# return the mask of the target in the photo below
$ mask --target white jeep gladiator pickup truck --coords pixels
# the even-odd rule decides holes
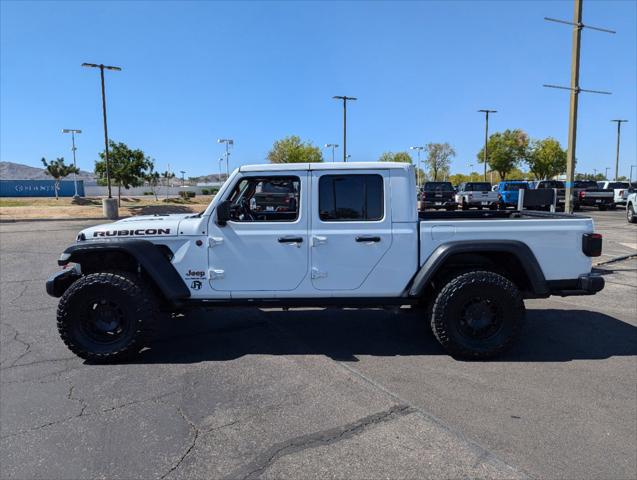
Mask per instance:
[[[454,356],[479,359],[494,356],[510,346],[522,327],[525,298],[593,294],[603,289],[604,279],[591,273],[591,257],[601,255],[602,237],[594,232],[592,219],[580,216],[539,212],[487,211],[417,213],[414,166],[385,162],[336,164],[283,164],[243,166],[233,172],[206,210],[198,214],[135,217],[85,229],[78,234],[76,242],[64,251],[57,262],[64,268],[46,282],[47,293],[60,299],[56,321],[63,341],[77,355],[94,362],[119,361],[149,345],[154,324],[164,314],[195,307],[254,306],[323,306],[368,307],[404,305],[422,309],[423,320],[431,323],[433,333],[445,349]],[[256,211],[252,200],[259,192],[285,189],[285,200],[260,198]]]

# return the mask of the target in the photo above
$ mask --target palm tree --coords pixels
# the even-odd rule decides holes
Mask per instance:
[[[64,159],[65,158],[61,157],[49,162],[48,163],[44,157],[41,160],[45,168],[45,173],[53,177],[55,181],[55,185],[54,188],[55,192],[56,200],[59,199],[58,193],[60,188],[60,183],[61,179],[67,176],[72,173],[79,173],[79,169],[72,165],[67,165],[64,163]]]

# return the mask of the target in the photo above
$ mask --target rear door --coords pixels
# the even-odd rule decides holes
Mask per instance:
[[[312,285],[318,290],[358,290],[392,244],[391,211],[389,201],[389,170],[357,170],[344,174],[332,173],[328,171],[312,171],[311,232],[310,250]]]

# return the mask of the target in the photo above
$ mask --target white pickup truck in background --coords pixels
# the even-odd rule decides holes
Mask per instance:
[[[601,254],[602,240],[589,217],[541,212],[481,211],[417,212],[415,167],[402,163],[372,162],[255,165],[243,166],[233,172],[209,206],[199,214],[141,216],[87,228],[78,233],[77,242],[64,251],[57,262],[65,268],[47,281],[47,293],[61,298],[57,313],[58,330],[65,344],[79,356],[97,362],[120,361],[150,344],[153,328],[161,313],[179,312],[192,308],[217,308],[228,306],[290,307],[313,306],[369,307],[404,305],[422,309],[423,322],[430,323],[435,337],[451,355],[476,359],[492,357],[509,347],[520,332],[525,313],[524,298],[594,294],[604,287],[604,278],[591,273],[592,258]],[[273,198],[276,208],[259,192],[284,190],[286,199]],[[174,317],[174,329],[179,329],[179,317]]]
[[[479,209],[485,208],[496,209],[498,204],[498,192],[493,191],[491,183],[487,182],[463,182],[458,186],[458,190],[455,197],[456,201],[463,211],[476,206]]]
[[[628,182],[615,181],[606,181],[601,183],[603,184],[599,187],[603,190],[613,190],[613,200],[615,205],[626,205],[626,199],[628,195],[632,185]]]

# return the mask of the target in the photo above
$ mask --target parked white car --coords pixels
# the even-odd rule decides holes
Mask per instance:
[[[243,166],[233,172],[209,206],[199,214],[141,216],[87,228],[78,233],[76,243],[63,252],[57,263],[64,268],[46,282],[47,293],[60,299],[56,321],[61,338],[72,352],[93,362],[119,361],[140,351],[151,342],[153,328],[163,314],[194,308],[213,309],[228,306],[292,307],[329,305],[362,307],[404,305],[422,308],[423,321],[429,322],[438,341],[452,355],[476,359],[491,357],[507,349],[522,330],[525,298],[594,294],[604,287],[604,278],[591,272],[592,258],[601,255],[602,239],[594,230],[592,218],[540,212],[482,211],[417,212],[414,166],[401,163],[376,162],[370,163],[316,163]],[[255,203],[251,199],[265,191],[283,192],[277,199],[265,196]],[[174,329],[179,329],[180,317],[174,317]]]

